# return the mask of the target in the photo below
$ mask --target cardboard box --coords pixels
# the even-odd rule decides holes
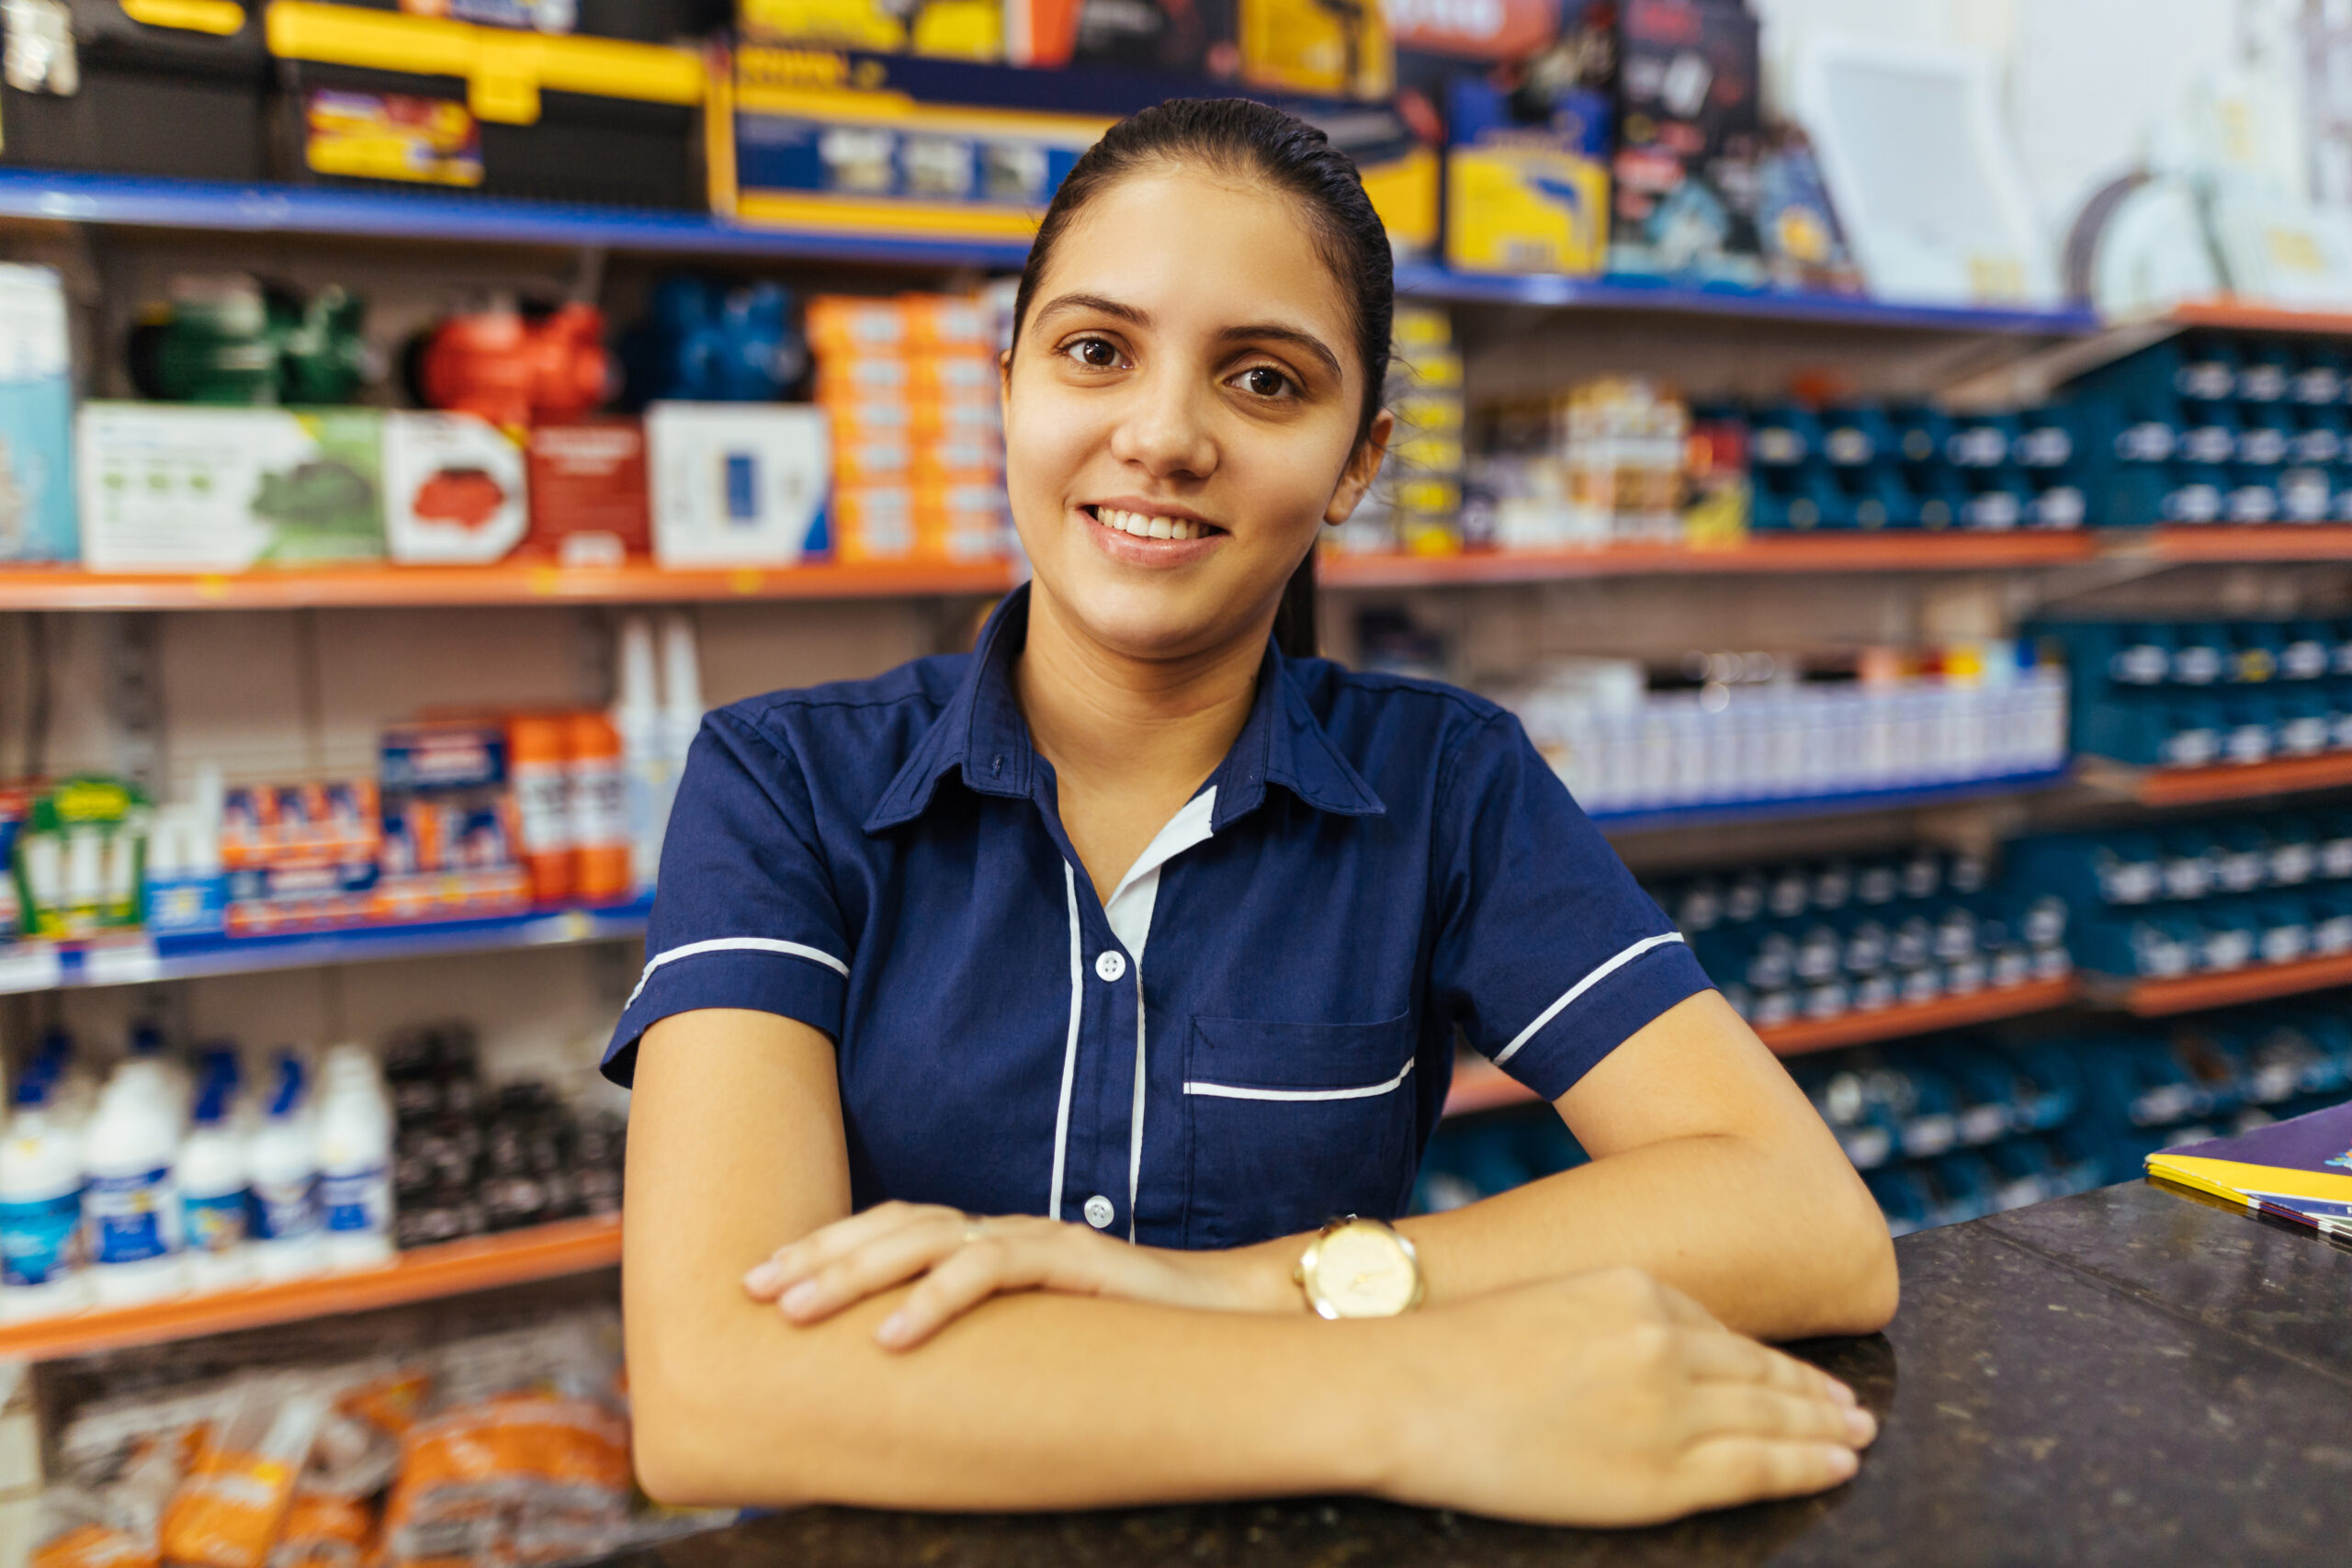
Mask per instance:
[[[96,401],[84,404],[78,421],[77,462],[86,561],[94,570],[219,571],[380,560],[386,553],[381,475],[383,415],[379,411],[346,408],[303,410],[209,407]]]
[[[1193,77],[1230,78],[1238,72],[1238,53],[1233,0],[1005,0],[1006,52],[1013,63],[1038,67],[1103,66],[1170,72]]]
[[[1446,168],[1445,256],[1449,267],[1476,273],[1597,275],[1607,260],[1610,220],[1606,104],[1595,94],[1566,92],[1547,120],[1528,125],[1513,118],[1507,96],[1480,79],[1464,77],[1453,83]]]
[[[976,61],[993,61],[1003,57],[1005,20],[1000,0],[926,0],[911,6],[885,0],[739,0],[736,9],[740,35],[758,43],[795,43]]]
[[[79,550],[73,457],[73,398],[67,316],[59,276],[48,267],[0,265],[0,561],[61,561],[74,559]]]
[[[1387,96],[1395,84],[1395,57],[1383,6],[1374,0],[1239,0],[1239,36],[1241,77],[1254,86],[1332,98],[1376,100]]]
[[[1619,18],[1616,110],[1619,133],[1611,168],[1614,209],[1610,271],[1758,286],[1765,275],[1756,219],[1761,144],[1758,22],[1739,0],[1623,0]]]
[[[385,414],[383,465],[388,548],[391,559],[403,564],[487,565],[504,558],[523,541],[528,523],[525,454],[506,434],[484,421],[467,414],[401,411]]]
[[[639,420],[614,418],[536,425],[530,433],[526,453],[530,517],[524,552],[577,566],[619,566],[630,558],[651,554],[645,429]]]
[[[787,566],[828,551],[827,512],[831,469],[830,423],[824,410],[809,406],[655,402],[645,415],[656,558],[666,567]]]

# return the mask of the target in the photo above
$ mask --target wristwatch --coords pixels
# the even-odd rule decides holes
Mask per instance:
[[[1423,1300],[1425,1279],[1412,1242],[1385,1222],[1347,1214],[1327,1224],[1309,1245],[1293,1271],[1310,1308],[1324,1319],[1393,1317],[1412,1309]]]

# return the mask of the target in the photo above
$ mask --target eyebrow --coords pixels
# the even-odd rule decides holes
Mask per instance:
[[[1335,378],[1345,379],[1341,364],[1332,350],[1315,335],[1303,330],[1273,323],[1252,323],[1226,328],[1216,335],[1220,343],[1273,340],[1300,349],[1317,358]],[[1038,321],[1064,310],[1091,310],[1147,330],[1152,324],[1149,313],[1136,307],[1102,296],[1074,293],[1057,297],[1034,311],[1032,321]]]

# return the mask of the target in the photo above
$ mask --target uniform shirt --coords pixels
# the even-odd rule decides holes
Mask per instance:
[[[669,822],[643,976],[613,1034],[605,1071],[628,1084],[643,1032],[661,1018],[702,1008],[752,1009],[803,1021],[833,1039],[855,1206],[893,1199],[1072,1220],[1150,1246],[1224,1248],[1312,1229],[1337,1214],[1400,1215],[1449,1086],[1456,1032],[1543,1098],[1555,1100],[1623,1040],[1710,982],[1508,713],[1457,689],[1266,651],[1245,727],[1217,770],[1102,900],[1059,824],[1054,770],[1034,747],[1011,680],[1028,619],[1025,589],[999,608],[972,654],[920,660],[874,680],[772,694],[713,712],[694,744]]]

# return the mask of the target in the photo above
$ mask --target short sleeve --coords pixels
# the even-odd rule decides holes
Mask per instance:
[[[1711,986],[1705,973],[1655,901],[1643,891],[1510,714],[1492,717],[1450,756],[1439,787],[1435,873],[1439,926],[1430,979],[1433,1005],[1460,1023],[1474,1046],[1547,1101],[1563,1094],[1616,1046],[1674,1005]]]
[[[799,1020],[838,1040],[843,1013],[850,953],[838,905],[822,857],[803,777],[797,761],[737,716],[723,710],[708,716],[691,749],[669,818],[647,941],[647,965],[611,1037],[602,1066],[606,1077],[626,1087],[632,1080],[639,1040],[651,1024],[673,1014],[713,1007],[766,1011]]]

